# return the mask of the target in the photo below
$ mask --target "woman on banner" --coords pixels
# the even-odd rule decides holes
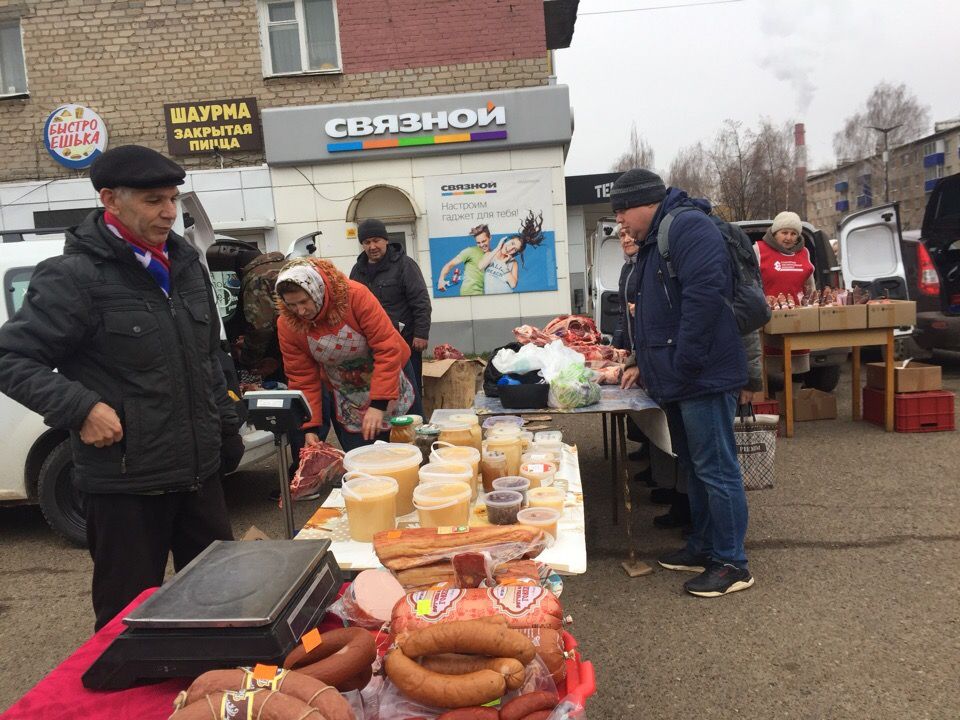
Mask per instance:
[[[484,282],[485,294],[501,294],[514,292],[519,282],[519,266],[516,259],[520,257],[520,264],[524,263],[524,251],[528,246],[537,247],[545,240],[542,231],[543,217],[541,213],[535,217],[531,210],[524,220],[518,234],[502,238],[495,250],[488,252],[480,263],[480,267],[484,272]]]

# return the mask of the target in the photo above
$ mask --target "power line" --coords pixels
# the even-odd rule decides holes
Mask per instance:
[[[577,12],[578,17],[590,15],[600,15],[626,13],[670,9],[675,9],[724,4],[740,3],[745,0],[704,0],[706,1],[674,5],[655,6],[638,8],[588,12]]]

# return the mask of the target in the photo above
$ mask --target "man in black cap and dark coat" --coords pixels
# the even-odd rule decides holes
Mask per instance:
[[[422,394],[422,353],[428,346],[432,309],[430,296],[420,269],[416,262],[407,255],[400,243],[390,243],[385,225],[381,220],[371,218],[360,222],[358,229],[358,239],[363,249],[350,273],[350,278],[367,286],[380,302],[406,342],[411,348],[411,363],[418,394]]]
[[[41,262],[34,272],[21,310],[0,329],[0,390],[42,416],[49,426],[70,431],[76,486],[85,496],[87,540],[94,563],[92,590],[97,629],[102,627],[143,590],[161,584],[170,552],[178,572],[215,539],[233,539],[219,475],[221,455],[243,454],[239,419],[228,396],[218,356],[220,328],[212,287],[197,252],[172,230],[178,214],[177,198],[186,173],[181,167],[149,148],[131,145],[108,150],[91,166],[91,180],[104,206],[66,233],[64,254]]]

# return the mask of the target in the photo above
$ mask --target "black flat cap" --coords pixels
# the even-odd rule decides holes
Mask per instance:
[[[152,149],[136,145],[124,145],[109,150],[101,155],[91,166],[90,178],[94,188],[98,191],[104,188],[126,187],[144,189],[178,186],[184,183],[185,171],[181,166]]]

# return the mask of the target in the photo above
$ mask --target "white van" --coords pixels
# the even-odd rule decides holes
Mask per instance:
[[[0,425],[4,430],[0,435],[0,504],[38,503],[46,520],[55,531],[70,541],[83,546],[86,542],[82,494],[75,489],[72,480],[72,462],[67,431],[47,427],[39,416],[0,392]],[[62,254],[64,239],[63,232],[39,234],[32,232],[0,231],[0,275],[5,295],[0,305],[0,324],[6,322],[22,304],[34,268],[41,260]],[[202,259],[215,240],[209,220],[193,193],[181,195],[182,208],[195,219],[195,224],[184,236],[200,251]],[[241,468],[274,453],[275,448],[272,434],[245,426],[241,430],[245,446]],[[223,319],[236,310],[236,304],[217,297]]]

